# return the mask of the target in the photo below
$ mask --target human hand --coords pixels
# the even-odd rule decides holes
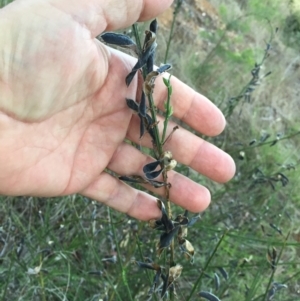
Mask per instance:
[[[125,78],[137,60],[102,44],[94,38],[104,31],[110,31],[129,26],[137,20],[141,21],[155,17],[171,4],[172,0],[145,0],[75,1],[59,0],[55,1],[17,0],[0,11],[0,167],[0,193],[7,195],[31,195],[48,197],[79,193],[102,202],[116,209],[137,218],[145,220],[161,216],[154,197],[132,188],[105,172],[106,168],[122,175],[141,174],[142,167],[151,159],[123,141],[127,138],[138,143],[139,120],[126,105],[125,97],[135,99],[138,87],[136,76],[128,89],[125,84]],[[235,169],[233,161],[227,154],[184,129],[179,129],[165,146],[176,160],[219,182],[227,181],[233,176]],[[208,100],[172,76],[171,83],[173,87],[172,104],[175,116],[196,130],[206,135],[217,135],[224,129],[225,121],[220,111]],[[204,187],[175,172],[169,172],[169,179],[172,185],[169,196],[173,202],[194,212],[205,210],[210,201],[209,191]],[[154,98],[158,107],[162,109],[167,91],[161,80],[157,79],[154,94]],[[151,146],[151,140],[147,135],[141,141],[142,145]],[[163,190],[155,189],[159,193],[163,194]]]

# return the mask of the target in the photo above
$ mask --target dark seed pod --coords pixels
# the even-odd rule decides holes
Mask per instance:
[[[160,210],[161,210],[162,214],[162,216],[161,221],[165,228],[165,231],[168,233],[174,229],[174,225],[172,221],[169,219],[164,205],[162,201],[158,199],[157,200],[157,205]]]
[[[145,127],[144,118],[140,115],[139,114],[140,120],[140,138],[139,136],[140,140],[144,135],[145,133]]]
[[[147,179],[152,180],[160,175],[163,169],[162,168],[157,171],[154,170],[161,164],[161,161],[159,160],[146,164],[143,168],[143,172],[144,172]]]
[[[151,73],[154,69],[154,64],[155,52],[153,52],[149,57],[146,64],[147,70],[147,74]]]
[[[115,45],[123,48],[127,48],[133,50],[136,54],[137,52],[137,47],[134,41],[126,35],[118,33],[108,32],[99,36],[100,40],[101,40],[106,43],[111,45]]]
[[[154,263],[149,263],[137,261],[134,262],[141,268],[144,268],[153,270],[157,271],[161,271],[161,267],[158,264]]]
[[[147,173],[145,173],[146,178],[150,180],[157,178],[161,173],[163,169],[160,169],[160,170]]]
[[[104,273],[100,270],[92,270],[88,272],[89,275],[102,276],[103,274]]]
[[[269,223],[270,227],[277,231],[280,235],[283,235],[281,229],[279,228],[275,225],[271,223],[270,224]]]
[[[220,287],[220,279],[217,273],[214,273],[214,280],[215,286],[215,290],[218,291]]]
[[[150,24],[150,28],[149,26],[150,31],[156,34],[157,32],[158,24],[156,19],[154,19]]]
[[[150,220],[148,223],[148,224],[150,227],[151,228],[155,230],[165,231],[165,226],[162,222],[161,220]]]
[[[151,184],[151,185],[155,187],[153,188],[159,188],[165,186],[169,187],[170,189],[171,185],[172,184],[163,182],[152,180],[148,180],[149,184]]]
[[[218,297],[213,294],[209,292],[203,291],[202,290],[199,294],[199,296],[207,300],[212,301],[221,301]]]
[[[139,108],[139,112],[141,116],[146,117],[146,113],[147,109],[146,104],[146,99],[145,94],[142,90],[142,94],[140,103]]]
[[[145,184],[149,182],[147,181],[141,177],[139,176],[130,176],[132,177],[126,176],[121,176],[120,175],[119,180],[132,183],[136,183],[141,184],[139,183]]]
[[[161,278],[163,279],[163,287],[161,293],[161,297],[162,299],[165,295],[167,291],[169,282],[169,274],[165,275],[166,274],[161,274]]]
[[[170,70],[172,67],[172,65],[170,64],[163,64],[165,65],[161,65],[156,71],[160,74]]]
[[[168,233],[164,233],[160,236],[160,240],[158,244],[158,248],[157,252],[159,256],[160,256],[164,249],[170,246],[171,243],[174,238],[175,234],[178,232],[178,228],[179,227],[175,228],[171,231]]]
[[[189,219],[185,216],[180,214],[176,217],[175,222],[182,226],[184,226],[188,225],[189,221]]]
[[[224,277],[225,280],[228,280],[228,276],[229,278],[227,271],[222,267],[218,267],[218,269],[223,277]]]
[[[189,221],[187,226],[190,227],[194,225],[201,217],[200,215],[201,214],[197,215],[191,218],[190,221]]]
[[[149,291],[148,292],[148,296],[153,294],[155,291],[157,286],[158,286],[160,275],[161,277],[161,270],[160,270],[158,271],[157,271],[153,279],[153,282],[151,287]]]
[[[152,55],[154,55],[156,47],[157,47],[155,34],[149,31],[147,31],[144,45],[142,53],[141,53],[137,63],[136,64],[133,68],[132,70],[127,76],[125,81],[127,86],[129,86],[135,75],[137,71],[147,64],[148,58]]]
[[[249,142],[249,146],[251,146],[256,143],[256,139],[254,139]]]
[[[161,161],[159,160],[146,164],[143,168],[143,172],[146,173],[153,172],[161,163]]]
[[[134,68],[126,77],[125,81],[127,86],[129,86],[135,75],[138,69],[135,70]]]
[[[128,107],[136,112],[140,111],[139,110],[139,106],[138,103],[131,99],[126,98],[126,102]]]

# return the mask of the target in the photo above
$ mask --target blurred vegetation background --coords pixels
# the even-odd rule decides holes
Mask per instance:
[[[182,275],[176,283],[177,300],[202,300],[197,294],[200,290],[211,292],[221,300],[265,301],[270,300],[291,301],[300,299],[300,199],[298,189],[299,174],[300,122],[298,117],[300,110],[300,0],[289,1],[269,0],[193,0],[175,1],[174,5],[159,18],[157,66],[165,60],[172,24],[174,29],[167,59],[173,66],[172,73],[212,100],[227,116],[227,127],[223,134],[215,138],[204,137],[230,154],[235,160],[237,167],[236,176],[229,183],[222,185],[214,183],[184,166],[178,166],[177,170],[209,188],[212,194],[212,205],[203,213],[201,218],[189,231],[188,238],[195,248],[195,257],[193,265],[177,253],[176,259],[183,267]],[[63,198],[1,197],[0,206],[0,300],[148,300],[148,293],[154,273],[139,268],[133,261],[144,261],[145,256],[154,259],[158,233],[149,229],[148,225],[109,209],[101,204],[76,194]],[[5,6],[9,1],[2,1],[0,5]],[[153,300],[160,300],[157,295]]]

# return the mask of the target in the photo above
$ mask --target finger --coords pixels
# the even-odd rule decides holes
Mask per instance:
[[[155,198],[141,191],[135,189],[120,181],[107,173],[102,173],[95,181],[82,191],[80,193],[85,196],[96,200],[101,202],[110,207],[122,212],[126,213],[131,216],[138,219],[143,220],[157,219],[161,217],[161,213],[157,206]]]
[[[164,149],[172,152],[174,158],[181,163],[189,166],[200,173],[213,180],[222,183],[231,179],[235,172],[235,165],[233,159],[226,153],[212,144],[200,138],[188,131],[182,128],[180,128],[172,134],[171,138],[167,140],[166,144],[164,145]],[[140,119],[135,115],[133,114],[127,135],[130,140],[148,147],[152,147],[151,139],[147,132],[140,141],[139,138],[139,127]],[[172,130],[176,125],[174,122],[169,121],[166,138],[170,134]],[[158,122],[159,131],[162,132],[163,124],[163,120],[158,117],[159,123]]]
[[[71,15],[73,19],[90,30],[93,38],[104,31],[108,31],[125,28],[131,25],[137,21],[144,21],[155,17],[160,14],[170,6],[173,1],[171,0],[119,0],[101,1],[97,0],[89,1],[82,0],[78,1],[58,0],[54,1],[52,0],[51,4],[63,11]]]
[[[224,116],[220,110],[209,100],[182,82],[174,76],[171,76],[172,93],[171,98],[171,103],[174,112],[173,115],[197,131],[208,136],[214,136],[219,134],[224,130],[226,123]],[[167,89],[163,82],[162,77],[158,77],[155,82],[153,97],[155,104],[162,110],[164,110],[164,103],[167,99]],[[112,64],[118,57],[118,60],[122,59],[124,66],[129,73],[136,62],[136,60],[130,56],[109,47],[107,47],[108,52],[111,56],[109,58]],[[168,73],[164,77],[169,78]],[[136,75],[135,80],[139,77]],[[125,78],[123,83],[125,86]],[[126,97],[130,97],[127,94]]]
[[[194,90],[182,82],[174,76],[171,76],[171,84],[172,88],[171,103],[174,111],[174,115],[188,125],[197,131],[208,136],[214,136],[219,134],[224,130],[226,123],[225,119],[221,111],[210,101],[205,97]],[[162,77],[158,77],[155,82],[155,85],[153,97],[156,104],[160,109],[164,110],[164,103],[167,99],[167,89],[163,82]],[[169,74],[164,76],[168,78]]]
[[[168,174],[168,182],[172,184],[170,191],[170,200],[174,203],[192,212],[199,212],[205,210],[208,206],[210,202],[210,194],[208,189],[198,184],[184,176],[171,170]],[[142,170],[144,165],[150,162],[153,162],[154,159],[143,154],[132,146],[128,144],[124,143],[117,150],[109,163],[108,168],[121,175],[139,175],[144,177]],[[159,195],[164,196],[165,192],[165,188],[155,188],[150,185],[146,185],[147,189]],[[162,180],[158,178],[157,180]]]

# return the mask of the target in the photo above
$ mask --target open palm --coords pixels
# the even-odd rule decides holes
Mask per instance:
[[[126,105],[125,97],[135,98],[138,86],[136,78],[128,89],[125,84],[125,78],[135,63],[135,59],[103,45],[94,37],[105,30],[112,30],[130,25],[137,20],[152,18],[168,6],[171,1],[87,1],[76,1],[53,1],[19,0],[0,11],[1,44],[0,49],[0,92],[0,163],[1,169],[0,194],[18,195],[56,196],[75,193],[80,193],[103,202],[119,210],[141,219],[148,219],[159,215],[153,197],[128,186],[104,171],[106,167],[119,174],[139,174],[143,165],[150,159],[125,142],[125,137],[138,143],[138,121]],[[175,158],[217,181],[224,182],[234,174],[234,165],[230,157],[215,147],[184,130],[179,130],[165,147],[173,152]],[[225,124],[222,114],[206,99],[174,78],[172,82],[174,92],[173,103],[175,115],[197,130],[209,135],[219,134]],[[174,172],[169,176],[172,183],[171,196],[173,201],[193,211],[203,210],[209,204],[209,193],[207,189]],[[165,99],[166,92],[162,84],[158,82],[155,91],[155,99],[159,107]],[[142,144],[150,145],[150,137],[143,137]],[[180,143],[184,138],[185,144]]]

